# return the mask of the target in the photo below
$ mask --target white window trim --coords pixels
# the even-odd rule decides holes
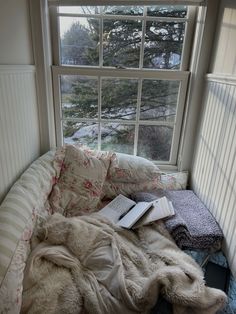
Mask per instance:
[[[205,82],[205,76],[208,71],[208,69],[210,62],[211,53],[213,46],[214,36],[213,36],[217,24],[218,10],[220,0],[208,0],[205,6],[199,7],[197,18],[197,25],[195,35],[194,37],[193,50],[190,67],[190,75],[189,84],[182,130],[181,141],[179,149],[177,168],[179,171],[190,170],[192,166],[193,158],[195,152],[195,148],[198,129],[201,116],[202,106],[204,94]]]
[[[161,4],[170,5],[202,5],[207,1],[203,0],[49,0],[49,5],[64,6],[69,6],[88,5],[86,6],[93,5],[144,5],[157,5]]]
[[[57,145],[63,144],[62,123],[65,119],[63,119],[61,108],[60,89],[60,75],[76,75],[93,76],[98,77],[98,84],[100,84],[101,77],[115,77],[114,72],[114,68],[102,67],[100,53],[100,59],[99,66],[95,67],[60,65],[59,21],[58,17],[62,16],[77,17],[86,16],[103,19],[104,18],[118,19],[145,20],[172,21],[179,20],[183,22],[187,22],[185,31],[186,35],[184,40],[181,61],[180,70],[155,70],[142,68],[142,60],[138,69],[115,69],[116,73],[119,78],[136,78],[140,79],[151,78],[158,80],[175,80],[180,82],[179,91],[177,102],[176,118],[174,122],[158,122],[139,121],[138,113],[136,116],[136,122],[132,121],[121,120],[101,119],[100,114],[98,119],[68,119],[69,121],[88,122],[98,122],[100,127],[100,122],[119,122],[123,124],[130,124],[135,125],[134,150],[134,155],[137,155],[138,129],[138,125],[168,125],[173,127],[173,135],[169,161],[156,161],[160,165],[168,165],[176,167],[178,158],[178,149],[180,141],[181,129],[186,95],[188,82],[189,72],[183,70],[188,67],[192,33],[196,9],[193,7],[188,10],[188,15],[184,18],[170,18],[148,17],[144,14],[143,16],[120,16],[113,15],[109,17],[105,14],[93,15],[80,14],[58,13],[56,7],[51,7],[52,25],[52,30],[54,39],[53,43],[54,59],[54,63],[58,65],[52,67],[53,78],[56,126],[56,131]],[[101,148],[101,134],[99,126],[98,144],[98,148]],[[101,105],[99,100],[98,110],[101,111]],[[141,58],[144,50],[140,49]],[[140,105],[138,101],[137,114]],[[144,22],[142,31],[144,32]],[[142,44],[145,42],[142,40]]]
[[[182,119],[184,107],[189,74],[187,71],[177,71],[173,72],[162,70],[158,71],[158,78],[156,72],[149,70],[143,70],[140,74],[140,70],[133,70],[119,69],[117,74],[119,78],[129,78],[167,80],[176,80],[180,82],[179,93],[177,102],[178,104],[178,108],[175,122],[169,122],[157,121],[153,122],[145,121],[139,121],[137,116],[135,124],[142,125],[165,125],[173,127],[173,136],[170,161],[167,162],[163,161],[158,161],[158,164],[163,165],[175,165],[177,159],[178,147],[180,135]],[[110,68],[102,69],[98,68],[84,67],[83,69],[69,66],[52,66],[53,80],[53,84],[55,108],[57,137],[58,142],[57,145],[60,146],[63,141],[62,126],[62,122],[67,119],[63,119],[61,108],[60,89],[60,75],[77,75],[94,76],[99,78],[104,77],[116,77],[113,68],[109,69]],[[76,118],[71,120],[83,122],[118,122],[124,124],[134,124],[133,119],[132,121],[111,119],[90,119]],[[137,147],[137,134],[136,136],[134,145]]]
[[[193,34],[194,28],[194,24],[196,13],[196,6],[189,7],[188,13],[185,18],[156,17],[151,16],[147,16],[146,13],[142,16],[141,15],[133,16],[121,15],[91,14],[93,15],[86,14],[82,14],[74,13],[76,14],[66,13],[57,13],[57,6],[51,6],[50,10],[52,39],[53,53],[53,61],[54,65],[61,65],[60,58],[60,46],[59,25],[59,21],[58,16],[67,17],[87,17],[103,19],[134,20],[155,21],[173,21],[177,21],[186,22],[185,36],[183,44],[183,48],[180,67],[181,71],[187,71],[190,60],[190,55],[191,45]],[[99,67],[102,67],[102,56],[103,58],[102,49],[102,45],[100,45],[100,56]],[[145,33],[145,23],[143,23],[143,27],[142,32]],[[102,26],[100,29],[100,38],[102,38]],[[142,54],[144,50],[141,46],[140,53]],[[139,69],[142,69],[142,64],[140,64]],[[144,40],[140,42],[144,45]],[[141,60],[143,59],[141,54],[140,59]]]
[[[177,166],[164,165],[159,167],[163,170],[169,171],[184,170],[191,170],[191,165],[192,157],[194,153],[194,148],[195,138],[199,116],[200,107],[203,94],[204,80],[204,75],[207,71],[213,39],[212,35],[216,24],[217,10],[219,4],[219,0],[207,0],[203,5],[198,16],[198,26],[195,33],[193,61],[191,62],[190,69],[191,72],[185,111],[183,124],[181,132],[181,144],[178,153],[178,161]],[[39,106],[39,120],[43,121],[41,131],[42,144],[41,151],[43,152],[55,146],[53,139],[55,135],[53,117],[52,94],[46,82],[50,82],[51,76],[49,70],[51,63],[46,61],[51,59],[51,54],[50,50],[47,46],[49,35],[44,23],[38,23],[38,21],[48,21],[48,0],[30,0],[33,46],[35,54],[34,55],[37,76],[36,77],[38,86],[40,86],[37,91]],[[159,4],[167,1],[151,1],[145,0],[145,4]],[[182,1],[177,4],[190,4],[191,1]],[[86,0],[86,5],[94,4],[94,1]],[[66,0],[63,5],[73,5],[72,3]],[[77,0],[74,3],[74,5],[79,5]],[[57,5],[62,3],[52,1]],[[195,0],[196,5],[201,3]],[[168,3],[173,4],[173,0]],[[42,130],[46,127],[46,131]],[[208,12],[204,14],[201,12]],[[128,2],[125,0],[124,3]]]
[[[36,68],[36,84],[37,90],[38,110],[40,130],[40,139],[41,153],[45,153],[50,149],[55,148],[56,144],[53,100],[51,68],[52,63],[50,39],[49,19],[48,16],[48,4],[47,0],[30,0],[30,9],[31,25],[34,60]]]

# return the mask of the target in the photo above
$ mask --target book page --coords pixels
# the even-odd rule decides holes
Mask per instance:
[[[153,201],[153,205],[147,213],[132,227],[135,228],[136,228],[154,221],[165,218],[171,216],[175,214],[174,209],[172,203],[165,197],[163,197],[155,201]]]
[[[136,202],[120,194],[113,200],[98,212],[100,214],[110,220],[111,222],[116,223],[118,222],[121,216],[122,216],[129,211],[129,209],[135,205],[137,203]]]
[[[134,206],[122,219],[118,221],[117,225],[121,226],[125,228],[131,228],[147,211],[152,205],[152,202],[140,202]]]

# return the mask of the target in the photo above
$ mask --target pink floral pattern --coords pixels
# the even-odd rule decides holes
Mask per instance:
[[[101,198],[111,199],[120,194],[128,195],[134,192],[152,190],[159,187],[169,189],[186,189],[188,174],[184,172],[160,175],[159,169],[155,165],[146,162],[139,164],[140,159],[133,158],[131,163],[129,158],[125,161],[128,155],[124,155],[107,152],[100,152],[68,146],[57,150],[55,156],[53,163],[54,170],[52,174],[38,192],[38,205],[32,209],[32,216],[28,221],[22,234],[0,290],[0,313],[5,313],[12,314],[20,312],[21,304],[21,299],[24,271],[26,261],[30,252],[30,241],[37,219],[38,215],[45,216],[52,214],[52,212],[57,211],[64,213],[68,216],[81,215],[87,214],[96,210],[100,205]],[[50,196],[51,207],[48,201],[48,193],[53,184],[53,190]]]
[[[177,172],[169,174],[166,173],[161,175],[161,179],[157,178],[151,181],[146,181],[142,180],[138,183],[120,182],[115,182],[111,180],[106,180],[103,187],[103,200],[108,199],[112,199],[120,194],[127,196],[135,192],[142,191],[149,191],[160,188],[162,189],[177,190],[182,189],[186,189],[187,185],[188,177],[188,172]]]
[[[57,176],[55,169],[53,166],[53,160],[55,155],[55,151],[51,151],[36,160],[25,172],[12,188],[1,206],[11,206],[10,200],[14,198],[17,202],[18,197],[24,198],[24,202],[15,203],[14,209],[18,208],[20,214],[23,214],[26,219],[26,221],[23,227],[23,232],[16,232],[15,235],[18,235],[18,241],[15,241],[16,248],[12,251],[12,256],[8,258],[9,262],[7,266],[7,270],[6,274],[2,274],[2,278],[0,290],[0,313],[16,314],[20,312],[24,270],[26,261],[30,252],[30,241],[38,215],[45,216],[52,213],[52,210],[47,202],[48,196],[52,188],[52,184]],[[2,230],[7,230],[5,225]],[[27,211],[31,207],[31,212]],[[2,241],[6,238],[2,236]]]
[[[161,175],[161,178],[159,184],[160,184],[160,188],[164,189],[175,190],[187,189],[188,179],[188,172],[186,171],[181,171],[183,172],[170,173],[166,173]]]
[[[142,191],[149,191],[155,189],[159,186],[159,180],[155,179],[156,180],[149,181],[145,181],[138,183],[127,183],[119,182],[105,181],[103,188],[103,200],[108,199],[112,199],[118,195],[121,194],[128,196],[133,193],[135,192]]]
[[[91,181],[87,180],[85,180],[84,183],[84,187],[88,189],[91,189],[93,185],[92,185]]]
[[[11,263],[2,284],[0,291],[0,314],[16,314],[20,313],[22,301],[23,282],[25,265],[31,249],[30,245],[30,241],[38,215],[47,217],[47,215],[51,214],[51,209],[47,201],[44,206],[32,210],[32,216],[29,220],[24,230],[20,239]]]
[[[64,162],[64,166],[58,181],[54,186],[50,198],[50,202],[54,211],[63,213],[67,216],[75,216],[90,212],[96,211],[101,197],[103,185],[105,181],[110,163],[110,154],[87,150],[82,150],[81,148],[70,145],[66,146],[66,147]]]
[[[65,151],[66,147],[64,146],[62,147],[61,147],[56,150],[53,162],[53,166],[56,171],[56,175],[53,179],[53,182],[54,184],[57,183],[57,180],[60,176],[61,171],[63,171],[65,166],[64,160],[65,156]]]

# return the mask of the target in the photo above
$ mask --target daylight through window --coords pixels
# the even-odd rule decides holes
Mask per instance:
[[[58,143],[81,143],[95,149],[109,150],[141,156],[161,163],[176,164],[188,77],[188,65],[194,9],[183,5],[175,6],[158,5],[154,6],[69,6],[53,7],[52,14],[54,61],[53,71]]]

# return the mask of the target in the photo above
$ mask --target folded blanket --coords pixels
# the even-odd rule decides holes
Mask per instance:
[[[205,286],[202,271],[193,259],[178,249],[176,245],[161,234],[155,226],[144,227],[134,232],[117,227],[98,215],[94,214],[77,218],[66,218],[59,214],[54,214],[48,219],[39,233],[39,237],[42,241],[31,253],[26,267],[24,284],[22,313],[38,313],[57,314],[62,313],[77,314],[84,310],[89,314],[108,314],[112,313],[123,314],[147,313],[153,306],[159,294],[164,295],[166,299],[173,303],[175,313],[182,314],[190,313],[195,314],[213,314],[225,304],[227,298],[223,291]]]
[[[156,190],[149,193],[143,192],[138,192],[133,194],[132,197],[135,201],[151,201],[159,197],[166,196],[173,204],[175,211],[175,216],[166,219],[165,222],[166,227],[174,239],[177,245],[181,248],[206,249],[220,249],[223,238],[223,234],[218,224],[210,212],[195,194],[190,190],[169,191],[165,190]]]

